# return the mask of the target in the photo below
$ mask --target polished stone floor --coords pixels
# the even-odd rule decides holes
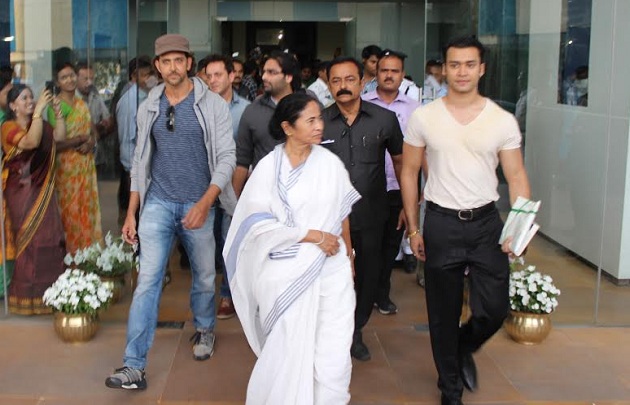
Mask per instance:
[[[216,353],[209,361],[193,362],[189,338],[193,334],[188,307],[189,272],[179,268],[179,255],[174,253],[170,265],[174,281],[164,290],[160,310],[160,324],[147,368],[148,389],[142,393],[107,389],[103,380],[113,369],[120,366],[125,339],[125,322],[131,297],[129,283],[122,301],[102,313],[100,331],[91,342],[80,344],[67,344],[60,341],[53,332],[51,316],[30,317],[0,316],[0,405],[192,404],[240,404],[244,402],[247,381],[255,360],[243,336],[238,319],[217,321]],[[529,260],[552,273],[563,293],[558,310],[553,316],[555,326],[548,339],[539,346],[524,346],[511,341],[502,330],[476,355],[480,387],[478,392],[464,395],[465,404],[565,404],[630,405],[630,327],[593,327],[593,311],[588,309],[593,296],[593,271],[573,262],[570,257],[549,253],[555,248],[538,239],[529,254]],[[351,387],[352,404],[438,404],[439,397],[426,324],[424,292],[417,284],[414,276],[394,270],[392,297],[401,310],[395,316],[384,316],[375,311],[365,330],[365,340],[372,353],[372,361],[354,363]],[[604,306],[608,317],[626,325],[629,291],[603,285],[609,295],[617,295]],[[115,229],[115,205],[103,204],[104,228]],[[116,190],[113,184],[104,184],[100,199]],[[569,272],[562,272],[564,262]]]

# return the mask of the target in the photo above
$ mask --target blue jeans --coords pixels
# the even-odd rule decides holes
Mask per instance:
[[[132,368],[145,369],[147,354],[153,342],[157,323],[159,302],[161,297],[163,277],[176,235],[180,239],[190,259],[192,278],[192,286],[190,294],[190,304],[194,319],[195,329],[213,330],[215,321],[215,265],[214,260],[215,242],[213,234],[214,208],[210,210],[204,225],[200,229],[188,230],[183,228],[181,222],[194,203],[173,203],[153,197],[148,197],[143,209],[138,229],[138,234],[141,245],[140,254],[140,271],[129,314],[127,333],[127,342],[124,358],[124,365]]]
[[[231,294],[228,281],[227,274],[222,253],[225,241],[226,240],[230,224],[231,224],[232,216],[226,213],[224,209],[219,205],[216,210],[215,225],[215,237],[217,238],[216,243],[217,250],[216,251],[216,259],[221,265],[224,270],[220,288],[220,298],[231,298]]]

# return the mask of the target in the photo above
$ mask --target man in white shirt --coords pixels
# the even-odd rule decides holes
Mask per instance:
[[[445,49],[445,71],[449,89],[447,95],[415,111],[408,124],[403,151],[403,167],[401,175],[401,186],[411,248],[418,259],[425,259],[426,298],[433,355],[439,377],[438,386],[442,393],[441,405],[460,405],[464,386],[473,392],[477,387],[476,368],[472,354],[500,328],[509,310],[509,241],[498,245],[503,223],[494,204],[498,198],[496,168],[500,162],[509,187],[510,202],[514,202],[518,196],[530,198],[530,188],[521,153],[521,135],[515,118],[478,92],[478,82],[485,72],[483,45],[474,36],[452,40]],[[418,174],[426,155],[429,174],[424,193],[427,205],[423,234],[414,224],[418,224]],[[465,273],[467,269],[470,283],[470,302],[472,314],[466,324],[459,326]]]
[[[445,96],[447,93],[448,88],[445,82],[443,72],[443,66],[442,62],[435,60],[429,60],[426,65],[425,70],[425,78],[422,99],[422,103],[426,104],[438,98]]]
[[[362,83],[362,90],[361,94],[365,94],[375,90],[377,86],[376,72],[378,59],[382,51],[382,49],[376,45],[369,45],[364,47],[362,51],[363,75],[361,85]]]
[[[334,100],[328,86],[328,81],[326,71],[329,62],[324,61],[319,63],[317,70],[318,77],[307,89],[315,94],[322,105],[325,108],[329,106],[334,103]]]

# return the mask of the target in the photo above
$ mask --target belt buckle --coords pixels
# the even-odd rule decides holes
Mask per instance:
[[[465,210],[460,210],[457,212],[457,216],[459,220],[466,221],[471,221],[473,218],[473,211],[472,209],[469,209]]]

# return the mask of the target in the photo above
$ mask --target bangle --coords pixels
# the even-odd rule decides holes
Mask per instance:
[[[322,235],[322,237],[320,241],[314,244],[316,245],[320,245],[324,242],[325,238],[325,235],[323,231],[320,231]]]
[[[418,235],[420,231],[419,230],[419,229],[416,230],[412,232],[409,232],[407,237],[410,239],[411,238],[414,236]]]
[[[354,259],[356,257],[356,253],[354,248],[353,248],[348,256],[350,259]]]
[[[42,117],[41,114],[37,113],[34,113],[32,116],[32,120],[39,119],[43,118]]]

